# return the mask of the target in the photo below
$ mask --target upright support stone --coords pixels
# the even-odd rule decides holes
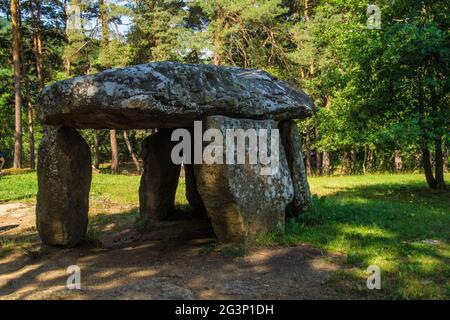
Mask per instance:
[[[56,128],[47,128],[39,148],[38,159],[38,188],[36,214],[37,228],[43,244],[74,247],[85,239],[88,224],[89,194],[92,174],[91,163],[91,153],[88,145],[81,135],[73,128],[64,127]]]
[[[244,153],[236,147],[233,155],[240,154],[245,154],[245,164],[236,164],[236,157],[234,164],[203,164],[195,166],[195,175],[199,192],[204,203],[216,235],[221,242],[238,242],[255,235],[265,233],[269,231],[284,230],[285,220],[285,210],[293,198],[293,188],[290,174],[284,151],[278,140],[276,146],[279,150],[271,149],[270,129],[277,129],[274,120],[263,120],[235,119],[222,116],[212,116],[205,119],[203,125],[204,129],[218,129],[225,138],[228,129],[243,129],[243,131],[233,131],[238,135],[238,139],[246,140],[245,133],[252,134],[248,129],[254,129],[256,133],[261,129],[268,130],[269,136],[258,139],[260,149],[264,149],[261,142],[266,142],[268,149],[267,154],[274,157],[273,170],[268,175],[266,170],[270,163],[262,164],[260,160],[255,164],[249,163],[250,151],[257,146],[246,144]],[[224,138],[224,163],[230,163],[232,159],[226,159],[227,139]],[[221,153],[222,142],[214,141],[219,148],[215,151]],[[208,159],[203,159],[210,163]]]
[[[286,153],[287,160],[291,174],[294,190],[294,198],[290,214],[295,216],[301,213],[310,203],[310,191],[301,148],[301,140],[296,123],[291,120],[286,121],[282,121],[279,123],[280,135],[282,144]]]
[[[174,209],[175,198],[181,166],[173,163],[171,159],[171,152],[175,142],[171,142],[171,136],[172,130],[165,129],[161,129],[156,133],[151,135],[143,141],[142,154],[144,162],[144,170],[142,176],[139,190],[140,208],[140,214],[141,218],[155,221],[165,219]]]

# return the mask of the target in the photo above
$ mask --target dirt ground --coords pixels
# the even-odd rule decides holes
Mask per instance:
[[[221,249],[214,248],[214,236],[207,221],[175,218],[159,225],[144,233],[136,231],[134,217],[120,218],[120,223],[111,218],[104,222],[97,236],[97,244],[89,244],[73,249],[42,247],[36,235],[34,204],[0,204],[0,245],[14,242],[29,241],[27,247],[10,251],[0,257],[0,299],[344,299],[353,297],[341,290],[337,291],[328,280],[333,272],[341,268],[339,264],[340,257],[327,255],[307,245],[255,249],[245,254],[239,254],[239,250]],[[81,271],[81,290],[68,290],[66,284],[69,274],[66,269],[72,265],[78,265]],[[125,212],[133,208],[116,207],[111,209],[117,212]]]

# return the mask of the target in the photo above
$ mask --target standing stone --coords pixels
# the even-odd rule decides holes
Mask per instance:
[[[286,208],[293,198],[293,188],[285,153],[278,140],[279,156],[278,170],[274,169],[273,174],[263,175],[261,170],[267,167],[258,161],[254,164],[249,164],[251,146],[247,142],[245,150],[246,164],[204,164],[195,166],[195,174],[197,181],[198,190],[204,203],[216,235],[221,242],[237,242],[252,236],[270,231],[284,230]],[[212,116],[206,118],[203,123],[204,129],[218,129],[224,137],[224,161],[226,161],[226,129],[253,129],[257,131],[261,129],[271,130],[276,128],[275,122],[271,120],[263,120],[235,119],[222,116]],[[269,155],[274,150],[270,150],[270,137],[267,144],[269,148]],[[222,145],[220,141],[214,141],[218,146]],[[239,150],[235,147],[235,155]],[[208,161],[208,156],[204,160]]]
[[[60,128],[51,128],[47,130],[39,148],[38,161],[38,188],[36,214],[37,228],[42,242],[48,245],[75,246],[83,241],[87,230],[89,203],[89,193],[92,174],[91,165],[91,156],[89,146],[80,134],[74,128],[62,127]]]
[[[158,132],[148,137],[143,141],[142,154],[144,162],[144,170],[142,176],[139,190],[140,208],[140,215],[143,219],[156,221],[165,219],[174,209],[175,198],[181,166],[173,163],[171,157],[171,153],[173,146],[177,143],[171,141],[171,136],[172,130],[160,129]]]
[[[291,120],[287,121],[283,121],[279,123],[280,135],[282,144],[286,153],[287,160],[291,174],[294,190],[294,198],[290,214],[295,216],[302,212],[310,204],[310,191],[301,148],[301,138],[298,131],[298,128],[294,121]]]

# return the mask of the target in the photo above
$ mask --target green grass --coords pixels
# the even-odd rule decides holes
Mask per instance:
[[[11,202],[23,202],[30,201],[34,199],[37,191],[37,178],[35,172],[29,172],[31,173],[17,174],[10,174],[0,177],[0,203]]]
[[[90,194],[91,198],[106,200],[122,204],[138,204],[139,200],[138,190],[141,177],[133,175],[93,174]],[[0,178],[0,203],[17,202],[23,202],[34,201],[37,191],[37,178],[35,172],[20,174],[9,174]],[[182,178],[179,185],[176,200],[177,204],[181,206],[187,204],[185,197],[185,185]]]
[[[287,245],[308,243],[317,248],[330,252],[341,254],[340,262],[345,266],[343,270],[336,272],[329,281],[338,288],[351,288],[358,296],[367,298],[434,299],[439,298],[450,299],[450,192],[434,193],[427,189],[422,174],[404,174],[402,175],[375,175],[340,177],[313,177],[309,179],[312,193],[317,195],[310,210],[298,219],[290,221],[285,234],[271,234],[257,238],[253,244],[268,246],[276,244]],[[91,199],[105,199],[112,202],[138,206],[138,198],[139,176],[94,174],[91,192]],[[35,172],[17,175],[6,175],[0,181],[0,202],[20,202],[33,200],[37,187]],[[374,264],[381,268],[381,290],[370,291],[366,287],[367,267]],[[184,180],[180,180],[176,201],[179,206],[186,205]],[[446,175],[446,181],[450,181],[450,175]]]
[[[404,299],[425,298],[450,298],[450,192],[436,193],[428,191],[421,175],[380,175],[320,178],[310,178],[312,193],[318,193],[319,197],[315,197],[311,209],[299,218],[289,222],[286,234],[273,234],[257,239],[257,243],[268,245],[275,243],[287,245],[301,243],[307,243],[330,252],[342,253],[346,269],[336,274],[333,280],[340,284],[349,286],[360,294],[372,298],[399,298]],[[378,265],[381,269],[382,291],[372,291],[367,289],[365,283],[367,277],[366,270],[371,265]]]

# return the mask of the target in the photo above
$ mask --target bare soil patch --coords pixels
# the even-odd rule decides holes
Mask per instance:
[[[107,216],[104,203],[94,203],[90,231],[95,233],[96,245],[90,243],[75,249],[41,247],[35,228],[34,204],[14,204],[0,205],[0,239],[3,246],[13,243],[14,248],[0,256],[0,299],[325,299],[352,298],[350,292],[339,291],[328,281],[334,271],[341,269],[340,263],[341,257],[328,255],[307,245],[289,247],[257,248],[243,255],[236,250],[214,248],[214,235],[207,221],[193,219],[180,215],[166,222],[155,225],[145,232],[137,231],[134,224],[133,208],[109,203]],[[66,271],[70,265],[78,265],[81,270],[81,290],[68,290],[65,285],[69,275]],[[26,245],[21,245],[24,238],[28,239]]]

